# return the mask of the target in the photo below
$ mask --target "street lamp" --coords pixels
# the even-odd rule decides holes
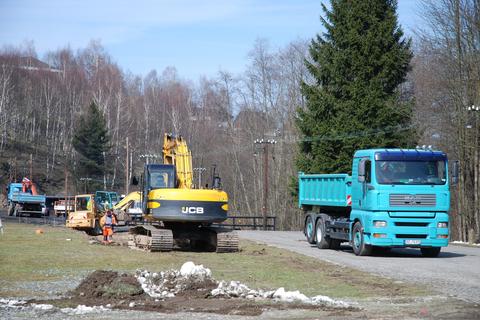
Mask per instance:
[[[83,181],[84,181],[84,191],[86,195],[87,192],[87,186],[89,181],[92,181],[92,178],[86,177],[82,177],[78,180]]]
[[[193,171],[196,172],[197,172],[198,176],[198,188],[200,189],[202,186],[202,175],[204,171],[205,173],[206,169],[207,168],[200,167],[196,167],[198,168],[193,168]]]
[[[149,162],[150,157],[151,158],[155,158],[155,159],[160,157],[159,155],[153,154],[143,154],[139,155],[140,158],[144,158],[145,160],[145,162],[148,166]]]

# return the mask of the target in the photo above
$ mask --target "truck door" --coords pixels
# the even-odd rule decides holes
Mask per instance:
[[[354,162],[354,166],[352,172],[352,209],[367,210],[370,208],[372,193],[373,188],[371,184],[372,180],[372,163],[371,159],[367,157],[361,158],[356,158]]]

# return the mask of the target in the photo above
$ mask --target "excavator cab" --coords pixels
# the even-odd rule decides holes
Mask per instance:
[[[175,166],[173,165],[154,164],[150,164],[145,167],[144,179],[145,179],[144,187],[149,190],[155,189],[176,188],[176,177]]]
[[[148,213],[147,206],[148,197],[143,196],[148,194],[151,190],[158,189],[174,189],[177,185],[176,170],[174,165],[156,164],[150,164],[146,165],[145,164],[142,185],[143,183],[142,203],[143,207],[143,212]]]

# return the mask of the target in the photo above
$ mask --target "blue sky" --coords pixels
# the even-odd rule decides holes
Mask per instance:
[[[98,39],[121,67],[136,74],[145,74],[154,68],[160,72],[169,66],[175,66],[181,77],[196,80],[202,75],[213,76],[221,69],[234,73],[241,73],[248,62],[247,56],[257,38],[269,39],[272,48],[282,47],[297,38],[309,39],[322,30],[320,20],[321,10],[320,3],[329,1],[321,0],[157,0],[0,0],[0,47],[6,45],[18,45],[27,40],[32,40],[40,57],[47,51],[64,47],[68,44],[74,49],[85,47],[91,39]],[[408,34],[422,21],[418,15],[419,0],[399,0],[398,11],[400,22]]]

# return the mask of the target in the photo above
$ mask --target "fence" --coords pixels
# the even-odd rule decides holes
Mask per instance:
[[[235,230],[247,229],[258,230],[270,230],[275,231],[276,227],[276,216],[266,216],[266,228],[264,228],[264,216],[230,216],[227,220],[221,223],[215,224],[216,225],[224,227],[231,228]]]

